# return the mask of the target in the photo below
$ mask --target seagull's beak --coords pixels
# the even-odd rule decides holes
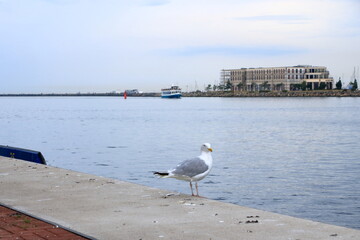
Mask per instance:
[[[208,149],[211,153],[213,150],[212,148],[208,148]]]

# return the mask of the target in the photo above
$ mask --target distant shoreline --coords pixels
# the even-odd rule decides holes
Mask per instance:
[[[360,97],[360,91],[342,90],[316,90],[314,91],[294,91],[276,92],[278,91],[270,92],[244,92],[222,91],[196,92],[182,93],[183,97]],[[41,94],[0,94],[0,97],[95,97],[123,97],[123,93],[67,93],[59,94],[55,93],[47,94],[39,93]],[[139,94],[128,95],[128,97],[159,97],[162,95],[159,93],[143,93]]]
[[[42,93],[38,94],[0,94],[0,97],[87,97],[91,96],[102,97],[123,97],[123,93],[51,93],[49,94]],[[128,95],[126,96],[147,97],[155,97],[160,96],[160,93],[142,93],[140,94]]]
[[[283,91],[250,92],[237,92],[229,91],[219,92],[215,91],[203,92],[183,93],[183,97],[360,97],[360,91],[342,90],[314,90],[312,91],[287,91],[281,92]]]

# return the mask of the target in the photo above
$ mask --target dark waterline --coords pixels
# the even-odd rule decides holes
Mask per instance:
[[[41,151],[50,165],[113,178],[164,189],[186,193],[190,193],[189,184],[172,179],[156,179],[151,172],[155,170],[166,170],[181,161],[198,155],[201,143],[210,142],[213,147],[214,167],[210,175],[199,184],[199,191],[203,196],[222,201],[337,225],[360,229],[360,163],[359,159],[360,98],[186,98],[174,100],[155,98],[130,98],[126,100],[116,97],[20,97],[16,98],[2,97],[0,115],[0,144],[27,148]]]

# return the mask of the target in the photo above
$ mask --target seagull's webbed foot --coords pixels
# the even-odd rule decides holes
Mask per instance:
[[[198,190],[198,184],[199,183],[195,182],[196,194],[196,196],[193,191],[192,182],[190,182],[190,185],[192,196],[201,198],[205,198],[207,197],[200,196]]]

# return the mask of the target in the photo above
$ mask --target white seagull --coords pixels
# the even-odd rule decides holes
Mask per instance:
[[[196,192],[196,196],[199,196],[198,189],[198,184],[197,182],[201,180],[207,176],[212,168],[212,164],[213,160],[211,155],[212,149],[210,143],[204,143],[201,147],[201,154],[197,157],[192,159],[186,160],[180,163],[173,169],[166,172],[154,172],[154,174],[163,178],[175,178],[179,180],[189,181],[190,185],[192,196],[194,196],[192,183],[195,182]]]

